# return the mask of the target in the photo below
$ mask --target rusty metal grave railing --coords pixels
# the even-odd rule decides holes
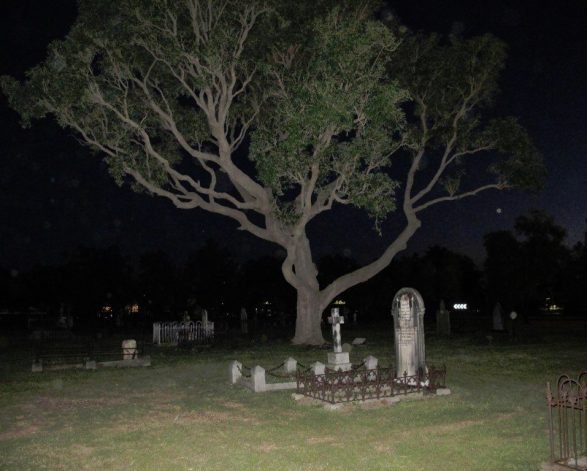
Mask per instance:
[[[550,461],[569,469],[583,471],[587,471],[587,372],[582,372],[575,381],[567,375],[560,376],[557,382],[556,391],[552,391],[550,383],[547,383],[547,389],[546,393],[549,413],[549,427]]]
[[[429,367],[427,374],[421,373],[411,376],[406,373],[398,377],[393,368],[359,369],[347,371],[339,371],[327,370],[325,374],[316,375],[308,371],[298,371],[296,375],[297,387],[297,393],[319,400],[331,403],[340,403],[356,401],[364,401],[370,399],[380,399],[422,392],[433,392],[437,389],[445,387],[446,367],[440,368]]]

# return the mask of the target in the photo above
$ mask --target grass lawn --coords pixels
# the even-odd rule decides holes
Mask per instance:
[[[270,368],[291,355],[305,364],[318,360],[325,361],[326,350],[293,347],[285,343],[242,343],[238,349],[217,346],[203,352],[179,353],[166,349],[153,349],[151,368],[31,373],[27,353],[7,347],[0,354],[0,471],[85,470],[138,470],[142,471],[231,470],[534,470],[548,458],[547,413],[544,394],[546,381],[555,381],[559,372],[576,374],[587,368],[587,347],[584,334],[571,337],[552,334],[548,337],[539,334],[514,344],[503,342],[489,346],[484,336],[456,337],[446,341],[427,336],[427,363],[448,365],[447,383],[454,394],[420,401],[407,401],[377,409],[348,408],[342,411],[327,411],[320,407],[299,405],[292,400],[290,391],[257,394],[228,384],[228,362],[233,359]],[[355,363],[371,353],[384,364],[392,363],[392,332],[347,332],[344,338],[364,334],[368,339],[368,344],[350,353]]]

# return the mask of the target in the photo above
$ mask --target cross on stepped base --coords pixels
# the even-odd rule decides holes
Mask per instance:
[[[352,368],[349,358],[349,352],[342,352],[341,338],[340,325],[344,323],[344,317],[339,315],[339,308],[332,308],[331,315],[328,319],[329,323],[332,325],[333,345],[334,352],[328,352],[328,368],[336,370],[341,370],[346,371]]]

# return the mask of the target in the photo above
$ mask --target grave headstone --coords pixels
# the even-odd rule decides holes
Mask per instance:
[[[137,357],[137,344],[136,340],[132,339],[127,339],[122,341],[122,346],[123,360],[129,360],[133,359]]]
[[[503,316],[503,310],[501,305],[498,301],[494,307],[492,315],[493,325],[493,330],[496,331],[503,331],[504,329]]]
[[[295,373],[297,370],[297,362],[294,358],[290,357],[288,357],[284,362],[284,371],[287,373]]]
[[[242,363],[241,363],[237,361],[232,361],[229,365],[229,372],[230,384],[234,384],[238,382],[242,376]]]
[[[333,345],[333,352],[329,352],[327,356],[328,358],[328,368],[336,370],[341,370],[345,371],[350,370],[352,366],[349,359],[349,353],[342,350],[341,340],[340,325],[344,323],[344,317],[340,316],[339,312],[339,308],[332,308],[331,315],[328,319],[329,323],[332,325]]]
[[[423,300],[419,292],[412,288],[401,288],[393,298],[392,313],[394,319],[395,341],[396,372],[399,376],[405,373],[410,376],[426,372],[425,355],[425,344],[423,319],[425,308]]]
[[[364,365],[367,370],[373,370],[377,369],[378,359],[370,355],[366,357],[363,361]]]
[[[352,345],[348,343],[344,343],[342,346],[342,352],[345,352],[350,353],[352,350]]]
[[[255,365],[251,370],[251,377],[252,387],[254,392],[263,392],[266,390],[266,386],[265,369],[259,365]]]
[[[352,341],[352,345],[364,345],[366,341],[366,338],[362,338],[358,337]]]
[[[325,365],[322,363],[317,361],[311,365],[311,370],[314,375],[321,375],[325,374]]]
[[[437,334],[441,336],[451,336],[450,310],[446,309],[445,304],[442,299],[440,302],[439,308],[436,313],[436,324]]]

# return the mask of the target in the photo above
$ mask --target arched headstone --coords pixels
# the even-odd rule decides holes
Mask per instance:
[[[402,288],[395,295],[393,299],[392,312],[394,319],[395,341],[396,372],[399,377],[405,373],[409,376],[415,375],[419,372],[423,374],[426,372],[425,356],[425,344],[423,319],[425,308],[423,300],[419,292],[412,288]]]

